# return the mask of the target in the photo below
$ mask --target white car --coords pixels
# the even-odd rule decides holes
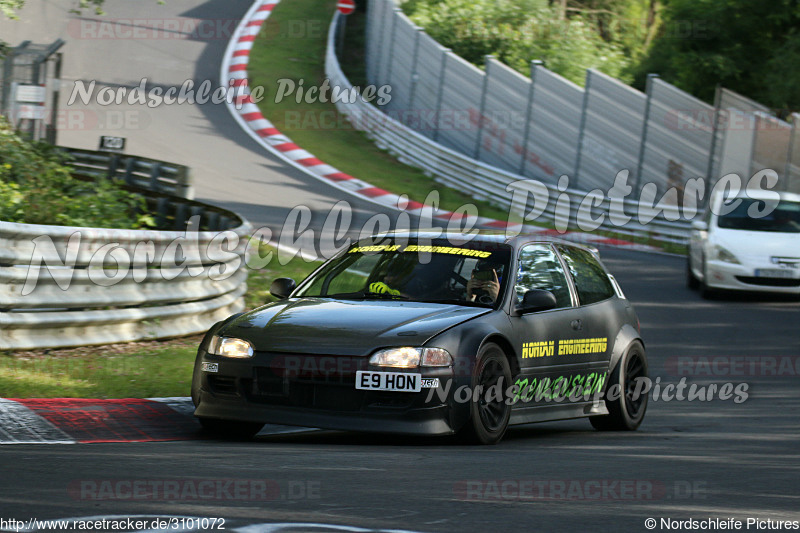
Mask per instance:
[[[690,239],[690,249],[687,264],[687,283],[690,289],[700,289],[702,297],[708,298],[717,290],[762,291],[800,295],[800,194],[780,193],[780,202],[775,202],[775,192],[749,190],[730,197],[717,196],[713,197],[703,219],[693,223]]]

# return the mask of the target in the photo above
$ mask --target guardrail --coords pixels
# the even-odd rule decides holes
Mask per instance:
[[[477,199],[484,200],[501,208],[515,211],[519,217],[535,208],[532,196],[524,206],[512,205],[512,190],[508,190],[509,185],[527,178],[497,168],[445,147],[420,134],[387,115],[375,106],[357,98],[352,104],[339,99],[336,103],[337,110],[347,116],[357,129],[364,131],[381,148],[387,150],[404,163],[420,168],[433,177],[435,181],[465,192]],[[662,214],[646,224],[637,223],[635,216],[640,210],[639,201],[624,200],[625,211],[635,218],[622,227],[614,225],[609,221],[612,208],[609,200],[604,194],[602,202],[582,211],[572,206],[569,224],[571,228],[581,229],[595,225],[592,221],[604,216],[601,229],[620,235],[686,245],[690,226],[690,221],[680,220],[682,212],[678,206],[665,206]],[[349,89],[353,86],[341,69],[335,50],[337,39],[338,19],[341,15],[337,12],[329,28],[325,66],[325,72],[332,86]],[[560,219],[556,199],[565,191],[576,202],[580,202],[588,192],[572,189],[561,190],[556,187],[542,183],[551,198],[539,218],[552,223]]]
[[[251,226],[245,221],[227,232],[129,230],[49,226],[0,222],[0,350],[40,348],[100,344],[178,336],[204,332],[214,323],[242,309],[247,275],[244,258]]]
[[[80,161],[93,163],[79,166],[72,163],[78,175],[105,179],[109,176],[120,178],[113,168],[130,169],[127,188],[144,194],[161,230],[132,230],[54,226],[0,222],[0,350],[12,350],[90,345],[173,337],[206,332],[211,325],[243,309],[247,278],[246,253],[252,228],[245,219],[227,210],[179,197],[165,191],[191,193],[188,169],[175,164],[121,155],[114,164],[114,156],[82,150],[69,150],[80,155]],[[149,178],[143,181],[139,172],[149,168]],[[156,190],[147,190],[140,185],[151,186]]]
[[[167,193],[181,198],[194,199],[194,193],[189,168],[185,166],[158,160],[111,152],[101,152],[63,147],[58,148],[70,155],[72,159],[69,164],[77,174],[94,178],[121,179],[128,185],[141,187],[153,191]]]

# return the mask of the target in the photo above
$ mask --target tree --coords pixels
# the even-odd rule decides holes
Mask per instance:
[[[637,87],[644,87],[647,72],[657,72],[663,79],[709,102],[713,100],[715,88],[718,84],[765,103],[774,108],[800,108],[800,92],[797,87],[800,46],[797,30],[800,26],[800,6],[796,0],[730,0],[723,2],[716,0],[669,0],[664,9],[664,24],[647,57],[640,63],[635,76]]]
[[[584,84],[586,68],[594,68],[612,76],[624,79],[632,54],[617,36],[630,34],[625,31],[618,31],[621,25],[606,24],[608,39],[604,38],[600,23],[601,18],[607,14],[605,8],[594,8],[592,2],[605,2],[616,7],[623,6],[640,5],[647,0],[586,0],[586,2],[551,0],[411,0],[402,6],[408,15],[439,43],[452,49],[457,55],[479,66],[483,65],[485,55],[493,55],[499,60],[525,74],[529,72],[530,61],[534,59],[544,60],[548,68],[578,84]]]
[[[787,36],[782,46],[776,50],[765,66],[766,73],[764,80],[764,97],[774,109],[779,110],[778,114],[784,118],[794,111],[800,110],[800,32],[796,31]]]
[[[16,11],[21,8],[24,4],[24,0],[0,0],[0,13],[6,17],[12,19],[16,19]]]

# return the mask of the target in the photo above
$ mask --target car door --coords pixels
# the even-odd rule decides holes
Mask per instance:
[[[558,392],[569,394],[567,385],[574,382],[577,376],[586,375],[582,359],[561,354],[562,346],[574,346],[583,338],[584,332],[581,327],[584,319],[582,311],[577,305],[577,298],[563,264],[551,243],[529,243],[520,248],[517,259],[517,278],[514,286],[513,305],[517,306],[522,303],[523,295],[530,290],[546,290],[552,292],[557,302],[554,309],[525,313],[512,313],[511,322],[520,369],[515,381],[517,392],[516,409],[536,408],[551,403]]]
[[[578,326],[576,338],[572,346],[562,345],[559,350],[563,356],[576,364],[580,364],[592,370],[607,368],[614,340],[623,325],[623,315],[615,288],[608,274],[596,256],[588,250],[574,246],[559,244],[557,248],[567,268],[568,273],[574,285],[578,301]]]

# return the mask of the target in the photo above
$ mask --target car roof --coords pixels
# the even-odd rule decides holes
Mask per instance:
[[[414,239],[447,240],[455,244],[459,241],[502,244],[506,244],[516,249],[523,244],[533,242],[541,242],[561,244],[583,249],[596,254],[595,248],[568,241],[549,235],[545,235],[538,233],[522,233],[508,236],[504,230],[476,230],[466,234],[454,231],[440,230],[394,230],[371,236],[367,240],[385,236],[393,238]]]

